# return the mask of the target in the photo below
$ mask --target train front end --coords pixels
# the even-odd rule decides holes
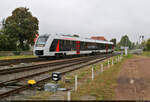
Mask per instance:
[[[44,57],[46,55],[44,54],[46,49],[46,44],[49,37],[48,35],[42,35],[40,36],[39,36],[35,43],[33,52],[35,56],[42,57]]]

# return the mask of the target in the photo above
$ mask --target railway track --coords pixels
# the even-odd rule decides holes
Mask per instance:
[[[43,72],[36,73],[22,77],[11,80],[4,81],[0,83],[0,86],[3,87],[11,86],[13,83],[22,85],[14,89],[10,90],[9,91],[0,93],[0,98],[3,98],[9,96],[13,94],[18,93],[25,90],[29,88],[29,85],[27,85],[27,80],[32,77],[32,79],[36,80],[37,84],[39,84],[43,82],[47,81],[51,79],[50,72],[57,71],[61,72],[62,75],[69,72],[76,70],[85,66],[86,66],[96,63],[112,56],[117,55],[116,54],[112,55],[101,56],[101,59],[100,56],[96,56],[87,58],[84,58],[80,60],[78,58],[78,62],[77,60],[70,60],[70,62],[64,62],[56,67],[50,69],[46,71],[41,71]],[[53,65],[57,65],[55,64],[57,63],[53,64]],[[43,67],[47,67],[49,66],[45,66]]]
[[[41,64],[41,66],[34,66],[34,69],[38,70],[35,68],[44,68],[50,66],[52,67],[50,68],[47,69],[49,70],[44,71],[29,75],[25,76],[15,79],[10,80],[8,81],[9,80],[1,82],[0,85],[1,87],[6,85],[8,83],[14,82],[15,81],[19,81],[25,78],[27,78],[39,75],[50,72],[63,68],[72,66],[83,63],[84,62],[88,62],[94,59],[94,58],[98,58],[96,57],[89,57],[91,58],[86,59],[88,58],[77,59],[68,61],[65,61],[61,63],[57,64],[58,63],[58,62],[51,64],[53,65],[49,64],[50,65],[46,64],[47,65],[43,64],[45,65]],[[53,69],[52,65],[55,66],[56,65],[56,63],[58,67],[54,67]],[[24,71],[23,69],[22,71]],[[6,84],[4,84],[5,82]]]
[[[79,58],[72,59],[60,60],[59,62],[59,60],[55,62],[49,62],[47,63],[34,65],[21,67],[15,68],[9,68],[0,70],[0,75],[11,74],[20,72],[32,70],[37,69],[35,70],[42,68],[48,67],[51,66],[52,67],[53,66],[65,64],[74,62],[75,61],[80,61],[84,59],[88,59],[86,58],[88,57],[81,57]],[[90,57],[87,58],[94,58],[96,57],[91,56],[90,56]],[[100,57],[102,57],[101,55]]]

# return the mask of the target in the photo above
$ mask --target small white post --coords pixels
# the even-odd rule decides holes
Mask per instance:
[[[114,63],[113,62],[113,57],[112,60],[112,67]]]
[[[94,80],[94,67],[92,67],[92,80]]]
[[[123,59],[123,55],[121,55],[121,61]]]
[[[108,69],[110,67],[109,60],[108,61]]]
[[[125,56],[129,55],[128,54],[128,49],[129,48],[125,47]]]
[[[101,64],[101,72],[105,71],[103,69],[103,64]]]
[[[118,63],[120,60],[118,55],[118,57]]]
[[[72,92],[68,91],[68,101],[72,100],[71,99],[71,93]]]
[[[77,91],[77,84],[78,86],[77,79],[77,75],[75,75],[75,91]]]
[[[116,58],[116,64],[118,61],[117,56]]]

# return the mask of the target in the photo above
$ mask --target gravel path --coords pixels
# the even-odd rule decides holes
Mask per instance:
[[[150,58],[148,57],[136,57],[138,58],[133,58],[128,60],[123,63],[121,71],[117,80],[118,85],[117,86],[115,91],[116,93],[116,100],[150,100],[150,69]]]

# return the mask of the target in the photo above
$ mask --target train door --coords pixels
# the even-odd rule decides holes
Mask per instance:
[[[76,54],[80,54],[80,41],[76,41]]]
[[[108,44],[106,44],[106,53],[108,53]]]

